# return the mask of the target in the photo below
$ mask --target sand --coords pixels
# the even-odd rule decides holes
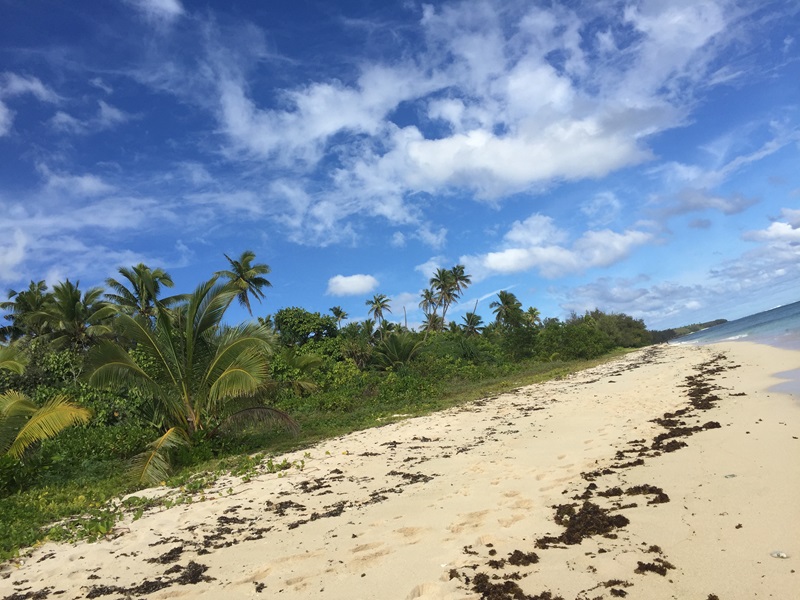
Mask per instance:
[[[796,395],[770,390],[780,381],[771,374],[798,368],[800,353],[745,342],[706,346],[654,346],[558,381],[534,385],[459,408],[338,438],[283,457],[296,466],[277,473],[261,472],[248,481],[228,476],[202,492],[191,494],[162,489],[147,490],[147,495],[168,494],[185,504],[151,509],[136,520],[128,516],[108,538],[94,543],[45,544],[0,570],[0,598],[304,598],[349,599],[598,598],[677,599],[795,598],[800,590],[800,404]]]

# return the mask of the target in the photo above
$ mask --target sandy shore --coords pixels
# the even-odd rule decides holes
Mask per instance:
[[[598,598],[681,599],[795,598],[800,590],[800,407],[799,397],[769,390],[780,381],[769,374],[798,368],[800,353],[744,343],[706,346],[659,346],[637,351],[617,361],[556,381],[527,387],[468,406],[335,439],[285,457],[297,466],[277,474],[264,471],[247,482],[230,477],[191,497],[193,503],[154,509],[119,525],[114,538],[90,544],[44,544],[17,565],[5,564],[0,572],[0,598],[196,598],[462,599],[475,598],[594,599]]]

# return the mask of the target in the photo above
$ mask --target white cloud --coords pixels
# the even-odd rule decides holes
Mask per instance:
[[[609,266],[627,257],[634,248],[654,240],[652,233],[636,230],[629,230],[619,233],[609,230],[590,230],[581,235],[571,246],[567,246],[568,234],[556,226],[552,218],[538,214],[534,214],[523,222],[516,221],[503,239],[503,248],[480,255],[462,256],[460,260],[473,274],[476,281],[497,274],[517,273],[535,269],[544,277],[555,278],[582,272],[592,268]]]
[[[42,102],[57,103],[60,99],[56,93],[51,90],[35,77],[25,77],[10,72],[0,73],[0,137],[7,135],[10,131],[13,123],[14,113],[2,99],[21,95],[30,94]]]
[[[45,175],[47,188],[54,191],[65,192],[71,195],[85,197],[103,195],[114,191],[114,187],[104,181],[99,177],[91,174],[77,175],[62,175],[51,172],[46,166],[40,165],[39,170]]]
[[[0,100],[0,137],[2,137],[9,133],[13,122],[13,112]]]
[[[59,96],[41,82],[38,78],[21,76],[10,72],[5,72],[0,79],[0,97],[8,97],[26,94],[31,94],[42,102],[55,103],[59,102]]]
[[[435,249],[439,249],[445,245],[448,231],[446,228],[440,228],[436,231],[432,230],[429,224],[425,224],[416,231],[415,236],[416,237],[425,244]]]
[[[800,210],[796,209],[782,209],[781,214],[782,221],[777,219],[765,229],[745,232],[742,237],[747,240],[769,242],[773,244],[796,246],[800,246]]]
[[[375,290],[379,283],[377,279],[371,275],[361,274],[347,276],[341,275],[337,275],[329,279],[326,294],[336,296],[346,296],[367,294]]]
[[[622,208],[622,203],[614,193],[609,191],[605,191],[597,193],[590,199],[584,202],[580,206],[581,212],[588,217],[589,221],[592,226],[604,226],[608,225],[617,219]]]
[[[20,274],[16,269],[24,260],[28,243],[27,237],[20,228],[14,227],[10,236],[6,235],[4,241],[0,242],[0,281],[13,281],[19,278]]]
[[[156,23],[169,23],[184,14],[184,8],[179,0],[128,0],[126,1],[139,11],[146,20]]]
[[[392,236],[390,244],[394,247],[399,248],[403,248],[406,244],[406,240],[405,235],[401,232],[395,232]]]
[[[445,257],[441,256],[433,256],[427,261],[414,267],[414,270],[420,272],[424,277],[426,281],[433,276],[437,269],[444,268],[444,264],[447,262]]]
[[[84,120],[79,119],[69,114],[59,110],[49,121],[52,127],[57,130],[69,133],[83,134],[110,129],[131,119],[131,115],[101,100],[98,103],[98,109],[95,115]]]

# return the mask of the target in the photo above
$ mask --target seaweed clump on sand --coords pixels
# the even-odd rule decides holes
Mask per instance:
[[[644,574],[648,572],[656,573],[662,576],[666,576],[668,570],[676,568],[672,564],[660,558],[655,558],[654,562],[648,563],[637,561],[637,567],[634,572],[638,574]]]
[[[536,595],[531,595],[525,594],[518,584],[509,580],[495,583],[490,580],[489,576],[483,573],[478,573],[473,580],[473,591],[479,593],[482,600],[565,600],[560,596],[553,596],[551,592],[546,591]]]
[[[644,484],[628,488],[625,493],[628,495],[653,495],[654,497],[648,501],[648,504],[653,504],[666,503],[670,501],[669,496],[659,487],[647,484]]]
[[[547,536],[536,541],[536,545],[540,548],[546,548],[555,542],[570,545],[580,544],[583,539],[597,535],[602,535],[613,538],[613,530],[629,525],[629,519],[619,514],[611,514],[609,510],[603,508],[589,501],[585,501],[579,510],[575,511],[575,505],[567,504],[556,506],[556,514],[554,519],[556,523],[565,527],[565,531],[558,537]]]

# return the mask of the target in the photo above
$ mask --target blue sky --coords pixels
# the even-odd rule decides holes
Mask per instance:
[[[456,320],[473,307],[488,321],[492,296],[505,288],[549,317],[594,309],[629,313],[656,329],[721,317],[734,318],[800,299],[800,38],[800,5],[793,1],[659,0],[592,2],[387,2],[124,0],[114,2],[0,1],[0,287],[18,290],[32,280],[80,280],[82,286],[98,285],[120,267],[142,262],[169,270],[179,291],[188,291],[246,248],[271,267],[272,287],[254,313],[262,315],[293,305],[320,312],[341,305],[354,320],[366,317],[365,300],[380,292],[392,298],[392,319],[420,323],[419,294],[434,269],[463,263],[474,282],[450,314]],[[237,306],[231,320],[246,318]]]

